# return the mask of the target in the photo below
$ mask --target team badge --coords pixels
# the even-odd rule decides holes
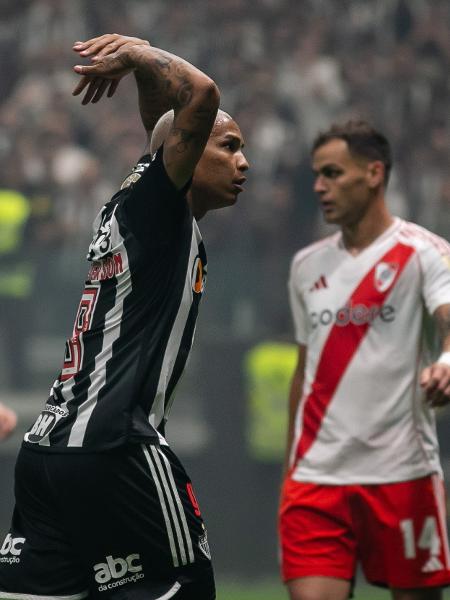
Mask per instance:
[[[130,186],[135,183],[141,178],[141,174],[139,173],[131,173],[123,182],[120,188],[122,190]]]
[[[376,265],[374,276],[374,280],[375,286],[378,292],[383,293],[387,291],[394,281],[397,274],[399,268],[399,264],[391,262],[389,263],[381,262]]]

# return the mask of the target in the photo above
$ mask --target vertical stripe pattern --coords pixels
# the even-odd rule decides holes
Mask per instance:
[[[185,281],[181,303],[172,328],[166,347],[159,377],[158,385],[149,420],[155,429],[159,426],[164,417],[166,392],[174,367],[180,346],[186,322],[188,318],[191,306],[192,289],[190,269],[188,269]],[[188,264],[192,264],[198,251],[198,246],[194,230],[192,234],[190,253]]]
[[[167,532],[170,550],[172,555],[173,563],[175,567],[195,562],[192,542],[182,502],[177,489],[170,464],[166,457],[158,447],[141,445],[156,487]]]
[[[115,325],[121,322],[123,311],[123,304],[125,299],[132,291],[131,283],[126,279],[118,283],[117,290],[117,296],[116,304],[105,314],[105,321],[108,325],[103,332],[103,340],[102,349],[95,359],[95,367],[93,373],[91,384],[88,390],[87,398],[78,408],[77,413],[77,417],[72,427],[68,442],[68,446],[72,446],[79,447],[83,446],[84,437],[89,420],[97,403],[100,390],[105,386],[107,374],[106,363],[112,357],[113,351],[113,344],[120,336],[120,327]],[[128,259],[124,250],[123,263],[125,267],[128,263]]]

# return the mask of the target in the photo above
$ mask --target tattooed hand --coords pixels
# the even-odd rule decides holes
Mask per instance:
[[[134,68],[127,62],[126,51],[132,46],[142,45],[149,47],[149,42],[138,38],[113,34],[108,34],[83,42],[76,42],[72,49],[84,58],[90,58],[92,64],[88,66],[76,65],[73,70],[83,76],[73,91],[73,95],[78,95],[87,87],[82,103],[84,105],[98,102],[107,89],[107,97],[111,97],[115,93],[121,78],[131,72]]]

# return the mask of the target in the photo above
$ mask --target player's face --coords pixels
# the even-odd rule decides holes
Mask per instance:
[[[375,188],[374,184],[372,163],[362,158],[352,156],[345,141],[341,139],[333,139],[317,149],[313,154],[312,167],[316,175],[314,190],[318,196],[325,220],[329,223],[343,225],[350,225],[359,222],[364,216],[371,202]]]
[[[222,119],[216,123],[194,174],[193,185],[196,201],[203,204],[202,208],[206,211],[233,205],[236,201],[238,196],[243,190],[243,186],[246,180],[245,172],[250,168],[243,152],[244,144],[242,134],[236,122],[231,119]]]

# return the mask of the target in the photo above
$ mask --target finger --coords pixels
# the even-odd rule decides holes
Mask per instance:
[[[76,41],[73,46],[74,50],[75,48],[80,49],[84,49],[89,47],[96,43],[98,43],[107,38],[110,39],[113,34],[103,34],[103,35],[83,41]]]
[[[85,76],[84,75],[72,92],[72,96],[73,94],[75,96],[80,94],[91,81],[91,78]]]
[[[422,371],[419,382],[421,387],[426,387],[431,375],[431,367],[427,367],[422,370]]]
[[[89,103],[97,91],[98,87],[100,84],[102,80],[98,78],[94,78],[91,82],[88,88],[82,101],[82,104],[85,105]]]
[[[112,97],[117,89],[120,80],[118,79],[116,79],[111,81],[107,94],[108,99],[109,98]]]
[[[116,34],[108,34],[92,40],[88,43],[82,48],[80,48],[80,54],[83,56],[90,56],[98,54],[101,51],[107,46],[114,43],[120,37]]]
[[[92,99],[92,103],[96,103],[100,100],[110,83],[110,81],[111,80],[105,79],[100,80],[100,81],[95,94]]]

